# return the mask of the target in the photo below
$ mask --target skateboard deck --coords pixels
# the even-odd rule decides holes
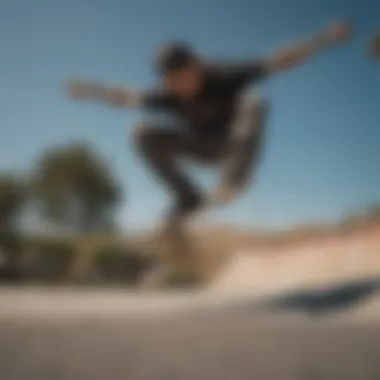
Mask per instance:
[[[175,230],[169,230],[161,231],[157,240],[157,249],[161,258],[158,264],[143,278],[143,288],[159,288],[171,286],[184,286],[199,284],[196,263],[196,256],[197,252],[193,238],[187,229],[182,228]]]
[[[238,195],[241,189],[229,189],[221,186],[208,196],[202,206],[192,214],[170,225],[165,226],[161,232],[161,237],[164,248],[169,259],[181,265],[181,261],[189,261],[200,248],[190,230],[189,225],[190,223],[194,224],[198,220],[203,217],[205,213],[228,204],[232,202]]]
[[[160,264],[152,270],[144,280],[144,287],[149,288],[155,288],[164,287],[170,285],[193,285],[202,283],[204,276],[204,271],[199,261],[203,261],[207,249],[192,231],[189,224],[193,224],[207,212],[222,205],[210,197],[210,201],[206,203],[195,212],[183,220],[162,227],[158,233],[157,242],[157,249],[161,258]],[[225,201],[223,204],[229,203]]]

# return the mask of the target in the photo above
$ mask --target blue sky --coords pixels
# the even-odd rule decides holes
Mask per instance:
[[[248,58],[261,57],[284,43],[311,33],[330,20],[339,17],[349,17],[354,21],[356,30],[354,38],[347,46],[318,55],[306,65],[266,82],[261,90],[272,102],[265,160],[260,168],[254,186],[236,203],[210,216],[226,222],[247,226],[280,228],[311,221],[333,220],[380,200],[380,65],[369,60],[365,50],[368,37],[380,27],[380,2],[373,0],[261,0],[22,0],[0,0],[0,137],[0,170],[26,171],[44,148],[64,144],[72,140],[84,140],[90,143],[106,157],[116,174],[121,178],[126,194],[126,201],[120,209],[119,218],[124,228],[138,228],[153,224],[168,205],[168,199],[163,189],[154,183],[135,155],[128,137],[131,126],[145,116],[141,112],[110,109],[102,105],[74,103],[66,98],[61,89],[62,81],[72,76],[144,88],[154,83],[150,62],[155,46],[168,39],[187,39],[208,57]],[[191,168],[202,185],[207,186],[218,178],[210,169]]]

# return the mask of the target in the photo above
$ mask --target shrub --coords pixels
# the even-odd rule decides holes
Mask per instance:
[[[96,275],[99,280],[104,283],[114,284],[133,285],[137,284],[142,274],[150,264],[150,261],[137,252],[126,250],[115,245],[103,247],[93,253],[91,269]]]
[[[167,279],[166,285],[167,287],[176,288],[193,288],[197,287],[201,285],[201,280],[197,274],[189,272],[176,270],[173,270],[169,275]]]
[[[201,286],[203,284],[203,280],[199,274],[189,268],[180,268],[176,266],[169,265],[165,265],[158,263],[150,269],[141,280],[140,285],[142,288],[149,289],[176,288],[193,288]]]
[[[21,263],[22,246],[22,242],[20,237],[14,234],[8,233],[0,233],[0,281],[12,281],[20,280],[22,275],[20,261]]]
[[[70,243],[51,239],[40,239],[38,240],[27,244],[26,252],[24,253],[23,268],[24,274],[29,280],[46,283],[60,283],[64,282],[68,279],[76,253],[74,246]]]

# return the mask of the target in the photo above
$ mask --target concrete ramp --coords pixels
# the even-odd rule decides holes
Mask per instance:
[[[316,242],[306,242],[291,246],[253,250],[247,250],[236,253],[227,264],[216,280],[210,285],[214,291],[225,293],[247,293],[252,295],[272,293],[287,290],[294,290],[312,286],[322,286],[336,282],[354,280],[358,278],[380,276],[380,231],[378,230],[373,233],[359,234],[349,237],[331,238]]]

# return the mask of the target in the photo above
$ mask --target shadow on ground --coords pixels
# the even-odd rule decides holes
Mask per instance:
[[[306,290],[279,295],[267,300],[260,304],[259,309],[263,308],[270,311],[295,311],[306,312],[312,314],[320,314],[338,311],[355,307],[380,291],[380,277],[357,280],[332,286],[320,290]]]

